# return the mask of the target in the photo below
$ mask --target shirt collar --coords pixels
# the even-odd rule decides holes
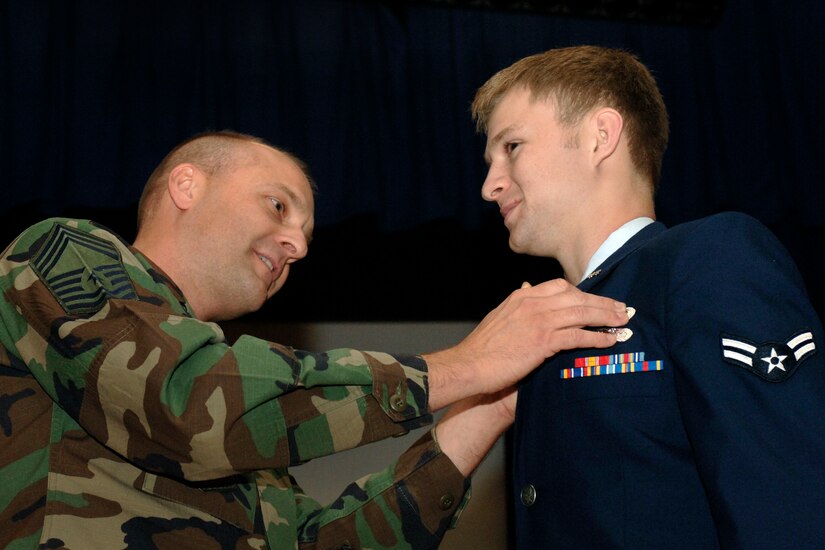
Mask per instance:
[[[580,282],[586,279],[589,274],[594,270],[644,227],[655,221],[651,218],[647,217],[638,217],[626,223],[611,233],[592,256],[587,265]]]

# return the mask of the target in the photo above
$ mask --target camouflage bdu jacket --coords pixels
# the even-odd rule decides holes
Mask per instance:
[[[323,507],[303,493],[286,467],[403,432],[429,423],[426,366],[419,356],[400,357],[345,349],[311,354],[245,335],[229,347],[219,326],[193,318],[179,290],[157,267],[111,232],[88,221],[53,219],[32,226],[10,245],[0,258],[0,542],[2,548],[316,548],[427,548],[436,546],[467,501],[469,484],[427,433],[386,470],[352,483],[333,504]]]

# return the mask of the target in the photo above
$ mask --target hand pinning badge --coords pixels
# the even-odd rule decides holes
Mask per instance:
[[[633,335],[632,330],[626,327],[599,327],[599,328],[592,329],[597,332],[601,332],[615,334],[617,338],[617,342],[627,342]],[[632,307],[626,307],[627,312],[628,322],[635,314],[636,310]]]
[[[664,370],[665,365],[663,360],[648,360],[644,351],[635,351],[606,355],[574,357],[572,365],[560,370],[560,378],[564,379],[581,378],[588,378],[607,375],[624,375],[636,373],[653,373]],[[626,327],[601,327],[590,330],[615,334],[618,342],[627,342],[633,335],[632,330]],[[627,307],[628,322],[635,315],[636,311],[633,307]]]
[[[586,329],[598,332],[615,334],[619,343],[628,341],[633,335],[633,333],[631,329],[624,327],[585,327]],[[635,315],[636,311],[634,307],[626,307],[628,322]],[[523,281],[520,288],[529,288],[532,286],[529,282]],[[598,274],[601,270],[597,270],[590,276]]]

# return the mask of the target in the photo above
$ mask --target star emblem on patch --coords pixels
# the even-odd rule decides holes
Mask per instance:
[[[803,361],[816,352],[816,345],[811,331],[806,329],[793,335],[785,341],[776,341],[759,344],[741,337],[725,334],[721,334],[721,345],[723,361],[741,367],[753,373],[770,382],[781,382],[787,380],[796,370]]]
[[[781,355],[777,354],[775,347],[771,347],[771,353],[769,357],[763,357],[760,359],[768,364],[767,369],[767,373],[770,374],[774,368],[778,368],[784,371],[786,370],[782,362],[789,356],[785,355]]]

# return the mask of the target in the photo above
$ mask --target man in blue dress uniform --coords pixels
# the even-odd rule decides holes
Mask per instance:
[[[822,325],[808,300],[801,277],[785,249],[763,225],[743,214],[725,213],[670,228],[655,221],[654,195],[668,136],[667,112],[653,76],[633,55],[616,49],[584,46],[553,50],[523,59],[494,75],[476,94],[472,115],[487,138],[485,156],[490,168],[482,189],[484,199],[498,203],[514,252],[557,258],[567,278],[581,289],[620,300],[636,309],[633,319],[620,333],[621,343],[608,351],[581,349],[557,354],[519,386],[514,434],[514,473],[516,537],[519,548],[825,548],[825,361]]]

